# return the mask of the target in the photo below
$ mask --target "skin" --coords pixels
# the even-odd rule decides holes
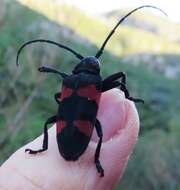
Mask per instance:
[[[83,190],[90,190],[94,189],[99,190],[109,190],[113,189],[122,176],[128,161],[128,159],[131,154],[138,137],[139,125],[139,118],[134,103],[126,99],[121,91],[117,89],[106,91],[102,96],[98,113],[98,118],[102,125],[104,134],[102,147],[100,155],[100,161],[105,171],[105,177],[100,178],[94,163],[94,155],[98,139],[95,129],[94,131],[92,139],[85,153],[76,161],[65,161],[60,155],[57,147],[56,136],[56,130],[55,125],[49,129],[49,146],[48,151],[35,155],[30,155],[24,152],[25,148],[39,149],[42,145],[42,141],[43,135],[18,150],[0,167],[0,190],[18,190],[22,189],[31,190],[70,190],[74,189]]]

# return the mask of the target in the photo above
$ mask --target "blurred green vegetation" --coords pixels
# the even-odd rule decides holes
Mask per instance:
[[[148,12],[144,12],[143,10],[138,12],[131,17],[129,17],[127,21],[122,24],[123,25],[131,26],[131,27],[143,29],[146,31],[150,32],[167,39],[170,39],[177,43],[179,42],[180,28],[179,24],[173,22],[169,20],[161,13],[156,10],[153,10],[153,12],[158,14],[159,16],[158,16]],[[110,20],[110,22],[116,23],[118,19],[127,13],[131,9],[127,9],[123,10],[114,10],[104,14],[105,17]],[[161,14],[163,16],[161,17],[160,17]],[[168,11],[167,14],[168,16]]]
[[[32,9],[44,14],[51,20],[64,25],[74,30],[83,37],[88,38],[92,42],[98,46],[102,44],[102,39],[105,39],[109,31],[112,26],[109,22],[110,27],[105,24],[97,19],[96,18],[92,19],[91,17],[86,15],[73,6],[62,4],[56,2],[52,3],[51,0],[41,0],[37,4],[35,0],[18,0]],[[106,48],[108,50],[113,51],[114,54],[121,56],[125,54],[128,54],[144,52],[151,52],[168,53],[166,52],[175,54],[180,52],[180,46],[175,42],[170,44],[166,36],[162,35],[161,37],[150,32],[136,28],[123,25],[116,34],[112,37],[111,41]],[[146,21],[148,17],[148,14],[145,14]],[[135,13],[136,17],[141,13]],[[92,29],[95,34],[97,35],[92,35]],[[154,20],[153,24],[158,22]],[[151,17],[150,16],[151,20],[155,17]]]
[[[35,44],[28,47],[23,52],[20,57],[20,67],[16,69],[15,60],[18,47],[27,40],[31,40],[37,38],[45,38],[57,41],[70,46],[77,51],[84,55],[94,55],[112,27],[112,24],[87,16],[75,8],[70,6],[52,3],[51,1],[41,1],[19,0],[33,9],[33,10],[14,1],[3,0],[4,4],[4,12],[0,16],[0,76],[1,80],[0,87],[0,164],[19,147],[41,134],[44,121],[50,116],[57,112],[57,107],[53,95],[61,89],[61,80],[56,76],[39,74],[37,70],[38,66],[43,65],[50,65],[56,68],[70,73],[73,67],[78,61],[74,56],[58,48],[43,44]],[[176,65],[180,59],[178,55],[180,51],[180,46],[177,40],[171,41],[164,35],[161,36],[138,27],[126,26],[122,25],[121,28],[108,44],[107,49],[101,59],[102,65],[102,76],[106,76],[119,71],[124,71],[127,75],[128,88],[133,96],[142,97],[146,103],[145,105],[137,105],[141,121],[141,128],[139,140],[131,158],[124,176],[120,184],[116,189],[136,190],[145,189],[170,190],[176,190],[180,188],[180,130],[179,126],[180,120],[179,116],[180,112],[180,93],[179,76],[174,76],[172,80],[164,74],[155,69],[151,69],[150,65],[154,60],[150,55],[148,59],[148,64],[145,64],[139,60],[139,64],[134,64],[134,57],[128,61],[125,59],[140,53],[149,55],[154,54],[163,57],[163,68],[170,64],[175,59]],[[153,26],[158,26],[152,22]],[[165,25],[169,26],[167,21]]]

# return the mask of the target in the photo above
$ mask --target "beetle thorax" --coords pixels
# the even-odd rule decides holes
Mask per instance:
[[[87,57],[86,57],[77,65],[76,66],[73,71],[73,74],[76,74],[81,72],[85,72],[95,74],[99,74],[100,72],[100,64],[99,60],[95,57],[91,56]]]

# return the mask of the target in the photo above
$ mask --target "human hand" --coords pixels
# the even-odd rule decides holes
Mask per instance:
[[[137,139],[139,128],[139,119],[134,103],[126,99],[125,98],[123,93],[117,89],[113,89],[102,94],[98,115],[98,118],[102,124],[103,134],[103,142],[100,157],[100,161],[104,169],[105,175],[104,177],[100,177],[96,169],[94,162],[94,155],[98,140],[95,129],[92,138],[85,153],[76,161],[67,161],[63,159],[59,153],[56,140],[56,129],[55,125],[49,129],[49,147],[47,151],[36,155],[30,155],[24,152],[26,148],[37,149],[42,147],[42,142],[43,136],[38,137],[37,139],[21,148],[10,157],[0,168],[0,189],[5,190],[70,190],[74,189],[81,190],[112,190],[120,179],[125,169],[129,157],[132,151]]]

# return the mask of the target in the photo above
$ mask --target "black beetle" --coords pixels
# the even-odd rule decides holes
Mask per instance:
[[[41,149],[37,150],[26,149],[25,151],[31,154],[35,154],[48,150],[48,130],[47,125],[49,124],[56,123],[57,131],[57,142],[60,154],[67,160],[74,161],[78,159],[84,152],[86,150],[91,138],[94,127],[95,126],[99,139],[99,141],[95,153],[95,162],[97,170],[100,174],[101,177],[104,176],[104,171],[100,163],[99,158],[102,141],[103,134],[101,125],[100,121],[96,118],[100,99],[102,93],[116,87],[120,87],[120,88],[124,93],[126,98],[135,102],[143,102],[143,100],[131,97],[126,87],[126,77],[123,72],[119,72],[112,75],[102,80],[100,73],[100,63],[98,59],[102,54],[105,46],[110,38],[113,34],[118,26],[131,14],[139,9],[146,7],[154,8],[159,10],[165,14],[162,10],[154,6],[146,5],[138,7],[130,12],[120,20],[109,34],[102,45],[100,49],[95,56],[84,57],[70,48],[64,45],[48,40],[40,39],[29,41],[23,44],[18,51],[16,63],[18,66],[18,59],[21,51],[26,45],[38,42],[43,42],[52,44],[64,49],[74,54],[80,61],[75,67],[70,75],[67,74],[48,67],[39,67],[39,72],[55,73],[59,75],[63,78],[62,90],[61,93],[55,94],[55,100],[59,106],[57,114],[47,119],[44,125],[44,136],[43,145]],[[117,80],[122,78],[121,82]]]

